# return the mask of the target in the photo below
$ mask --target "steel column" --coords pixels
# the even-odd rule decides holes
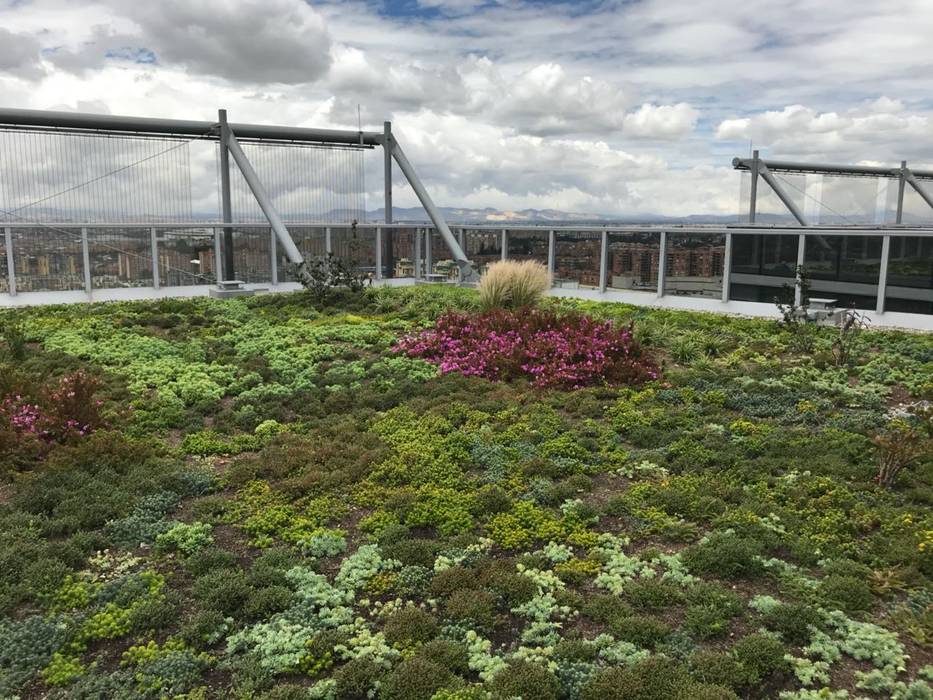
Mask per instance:
[[[422,236],[420,227],[415,229],[414,246],[414,277],[416,280],[421,278],[420,270],[421,272],[422,243]]]
[[[725,240],[722,283],[722,301],[727,303],[730,299],[731,289],[731,265],[733,237],[731,233],[725,233]]]
[[[222,219],[225,224],[232,224],[231,185],[230,181],[229,152],[228,142],[230,135],[230,128],[227,122],[227,114],[225,109],[221,109],[217,111],[220,129],[219,152]],[[229,226],[225,226],[223,230],[223,280],[235,280],[234,244],[233,229]]]
[[[8,272],[8,291],[11,296],[16,295],[17,291],[16,287],[16,283],[14,259],[12,233],[12,228],[7,225],[4,230],[6,252]]]
[[[383,245],[382,232],[382,227],[376,227],[375,232],[375,280],[382,280],[383,276],[382,264],[382,249]]]
[[[888,269],[890,254],[891,235],[884,235],[882,238],[882,245],[876,305],[876,312],[880,314],[885,312],[885,303]]]
[[[391,121],[385,121],[383,135],[384,171],[384,213],[385,223],[389,224],[393,223],[393,205],[392,198],[393,194],[392,181],[392,142]]]
[[[432,239],[433,235],[431,229],[426,227],[424,230],[424,246],[425,268],[425,279],[429,275],[433,273],[433,260]]]
[[[507,229],[502,229],[501,233],[500,246],[500,259],[505,262],[508,258],[508,233]]]
[[[157,234],[155,227],[150,227],[150,234],[152,267],[153,286],[156,290],[160,288],[160,279],[158,259]]]
[[[551,277],[551,281],[553,285],[553,279],[556,267],[556,233],[553,229],[548,231],[548,272]]]
[[[757,190],[759,170],[759,150],[754,150],[750,169],[751,175],[750,190],[749,213],[749,223],[755,223],[756,219],[757,205]]]
[[[330,226],[325,227],[325,255],[329,256],[333,253],[332,244],[332,231]]]
[[[607,291],[608,271],[608,232],[604,230],[601,233],[600,258],[599,283],[599,290],[602,294]]]
[[[661,231],[660,234],[658,267],[657,290],[657,297],[663,297],[665,292],[665,286],[667,269],[667,231]]]
[[[213,273],[215,277],[215,282],[219,283],[222,279],[222,264],[221,235],[217,227],[212,228],[214,243]]]
[[[802,302],[802,277],[800,273],[805,264],[806,244],[806,237],[803,233],[798,236],[798,243],[797,260],[795,276],[795,281],[794,302],[796,306],[800,306]]]
[[[81,227],[82,262],[85,290],[89,297],[92,293],[92,283],[89,254],[88,233],[87,227]]]
[[[902,224],[903,214],[903,206],[905,191],[905,187],[906,181],[905,176],[907,169],[906,161],[902,161],[901,164],[898,176],[898,188],[896,210],[896,215],[895,224]]]

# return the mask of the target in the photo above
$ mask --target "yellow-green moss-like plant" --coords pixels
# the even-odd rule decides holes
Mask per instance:
[[[481,306],[486,310],[499,308],[514,309],[533,306],[549,288],[551,284],[551,277],[546,267],[539,262],[527,260],[525,261],[501,261],[489,265],[480,280],[478,288]]]

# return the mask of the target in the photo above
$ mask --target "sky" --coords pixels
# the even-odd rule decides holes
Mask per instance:
[[[765,157],[828,162],[933,165],[933,0],[578,0],[570,2],[511,0],[410,0],[307,2],[303,0],[0,0],[0,106],[208,120],[225,106],[232,121],[338,128],[380,129],[387,119],[437,203],[446,206],[517,210],[531,208],[617,215],[735,214],[739,208],[739,181],[730,160],[757,147]],[[381,155],[367,157],[367,199],[370,208],[381,206]],[[409,188],[397,187],[395,204],[410,207],[416,202]]]

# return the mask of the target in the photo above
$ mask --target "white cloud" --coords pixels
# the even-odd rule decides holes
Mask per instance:
[[[0,26],[0,74],[6,73],[24,78],[37,78],[42,76],[45,72],[41,62],[40,51],[41,45],[35,37],[26,34],[14,33]]]
[[[644,104],[636,111],[625,116],[623,124],[626,134],[635,137],[654,139],[670,139],[685,135],[693,130],[700,113],[688,103],[683,102],[672,105],[660,105]]]

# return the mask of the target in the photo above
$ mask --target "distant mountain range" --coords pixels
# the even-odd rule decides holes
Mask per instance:
[[[538,225],[549,224],[585,223],[624,224],[677,224],[720,224],[738,222],[744,220],[737,215],[730,216],[710,215],[692,215],[681,217],[673,217],[657,215],[634,215],[630,216],[608,215],[547,209],[500,210],[492,208],[477,209],[473,208],[441,207],[441,211],[448,222],[456,224],[491,224],[500,223],[507,225],[526,223]],[[396,223],[426,223],[430,220],[422,207],[393,207],[393,218]],[[367,210],[365,219],[369,222],[379,222],[385,220],[385,209]],[[339,222],[353,216],[353,212],[334,210],[327,217]],[[783,217],[772,217],[777,221]]]

